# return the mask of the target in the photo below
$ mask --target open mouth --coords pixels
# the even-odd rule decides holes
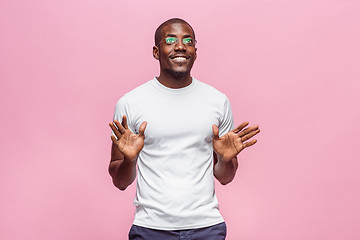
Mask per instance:
[[[178,63],[182,63],[187,62],[189,58],[186,56],[172,56],[171,59],[173,62]]]

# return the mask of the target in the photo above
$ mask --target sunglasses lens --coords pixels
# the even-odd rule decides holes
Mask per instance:
[[[191,38],[184,38],[183,41],[184,44],[189,45],[193,45],[193,39]]]
[[[175,44],[177,42],[177,38],[173,37],[167,37],[169,38],[165,38],[166,43],[169,44]]]

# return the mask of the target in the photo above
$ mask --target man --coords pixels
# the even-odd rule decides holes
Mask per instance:
[[[214,176],[221,184],[225,185],[233,180],[238,166],[237,155],[245,148],[255,144],[257,140],[249,140],[260,131],[257,125],[248,127],[246,122],[233,129],[233,121],[230,103],[227,97],[214,88],[191,77],[190,71],[196,58],[196,45],[195,34],[191,26],[183,19],[173,18],[161,24],[156,31],[152,56],[160,62],[160,75],[123,96],[116,105],[114,119],[110,126],[113,131],[111,159],[109,171],[115,186],[123,191],[136,179],[136,164],[138,168],[137,190],[134,202],[136,208],[135,219],[129,233],[129,239],[137,240],[144,239],[164,240],[181,239],[198,239],[215,240],[226,239],[226,226],[224,220],[220,214],[214,188]]]

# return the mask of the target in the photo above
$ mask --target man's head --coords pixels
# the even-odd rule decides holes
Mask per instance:
[[[153,48],[153,57],[159,60],[160,66],[160,74],[164,74],[169,75],[175,78],[181,77],[190,74],[191,69],[196,58],[195,38],[195,34],[191,26],[185,21],[181,19],[177,18],[173,18],[166,21],[160,25],[157,29],[155,33],[155,45]]]

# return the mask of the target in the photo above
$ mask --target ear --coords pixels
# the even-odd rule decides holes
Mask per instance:
[[[153,57],[158,60],[159,60],[159,47],[155,46],[153,48]]]
[[[194,61],[197,59],[197,48],[195,48]]]

